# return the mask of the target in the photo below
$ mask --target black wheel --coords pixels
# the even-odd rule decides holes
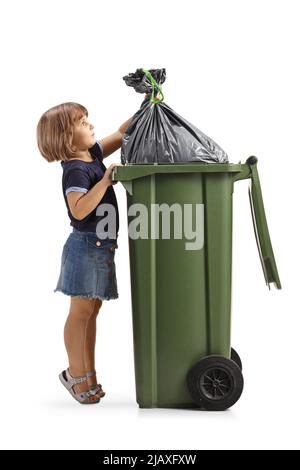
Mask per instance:
[[[242,362],[239,355],[238,354],[232,347],[231,349],[231,360],[232,360],[238,365],[241,370],[242,370]]]
[[[220,411],[228,408],[238,401],[243,389],[243,376],[241,371],[237,364],[232,360],[221,356],[214,355],[205,357],[193,366],[189,371],[187,375],[187,383],[190,394],[194,402],[198,404],[199,406],[208,410]]]

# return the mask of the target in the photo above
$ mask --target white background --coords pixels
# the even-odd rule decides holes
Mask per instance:
[[[191,0],[153,3],[129,0],[108,2],[67,0],[11,1],[0,4],[1,66],[1,312],[1,447],[9,449],[277,449],[299,448],[300,392],[299,355],[300,316],[298,297],[299,238],[298,217],[300,71],[299,66],[299,1]],[[231,163],[244,162],[249,155],[256,155],[271,238],[283,289],[269,291],[265,284],[255,243],[247,191],[248,181],[235,183],[234,202],[232,315],[232,343],[243,359],[245,386],[241,399],[227,412],[215,413],[160,409],[139,409],[135,401],[135,393],[125,190],[120,183],[115,185],[121,216],[119,247],[116,257],[119,299],[104,303],[98,320],[97,369],[107,395],[101,404],[85,407],[75,402],[58,381],[58,373],[68,365],[63,342],[63,327],[68,311],[69,297],[53,292],[59,272],[61,250],[70,229],[61,189],[61,167],[59,163],[48,164],[39,153],[36,143],[36,125],[43,111],[64,101],[75,101],[86,105],[98,139],[109,135],[138,110],[144,97],[125,85],[121,77],[140,68],[166,68],[167,78],[163,86],[166,103],[216,141],[229,154]],[[116,151],[105,163],[120,162],[120,151]]]

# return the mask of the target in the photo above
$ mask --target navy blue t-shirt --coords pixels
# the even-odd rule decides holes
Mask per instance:
[[[63,169],[62,184],[63,193],[70,220],[70,225],[80,231],[87,232],[96,232],[96,226],[101,219],[107,216],[107,212],[102,215],[96,215],[97,208],[102,204],[110,204],[114,206],[116,219],[116,236],[118,235],[119,225],[119,217],[117,201],[113,187],[109,186],[99,204],[95,209],[82,220],[78,220],[73,217],[68,206],[67,195],[70,191],[86,193],[100,180],[101,180],[106,170],[106,168],[103,162],[103,149],[102,144],[97,140],[93,147],[89,149],[90,154],[95,158],[92,162],[85,162],[81,160],[74,159],[67,161],[62,161],[61,164]],[[107,224],[103,230],[107,233]]]

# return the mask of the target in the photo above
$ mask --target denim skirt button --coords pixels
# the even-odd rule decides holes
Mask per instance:
[[[96,243],[97,246],[101,246],[101,242],[98,240]]]

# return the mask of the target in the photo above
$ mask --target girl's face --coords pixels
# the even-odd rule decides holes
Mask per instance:
[[[95,137],[93,131],[94,127],[88,120],[86,116],[85,116],[80,119],[80,121],[76,122],[74,126],[73,143],[77,148],[78,150],[83,151],[88,149],[95,144]]]

